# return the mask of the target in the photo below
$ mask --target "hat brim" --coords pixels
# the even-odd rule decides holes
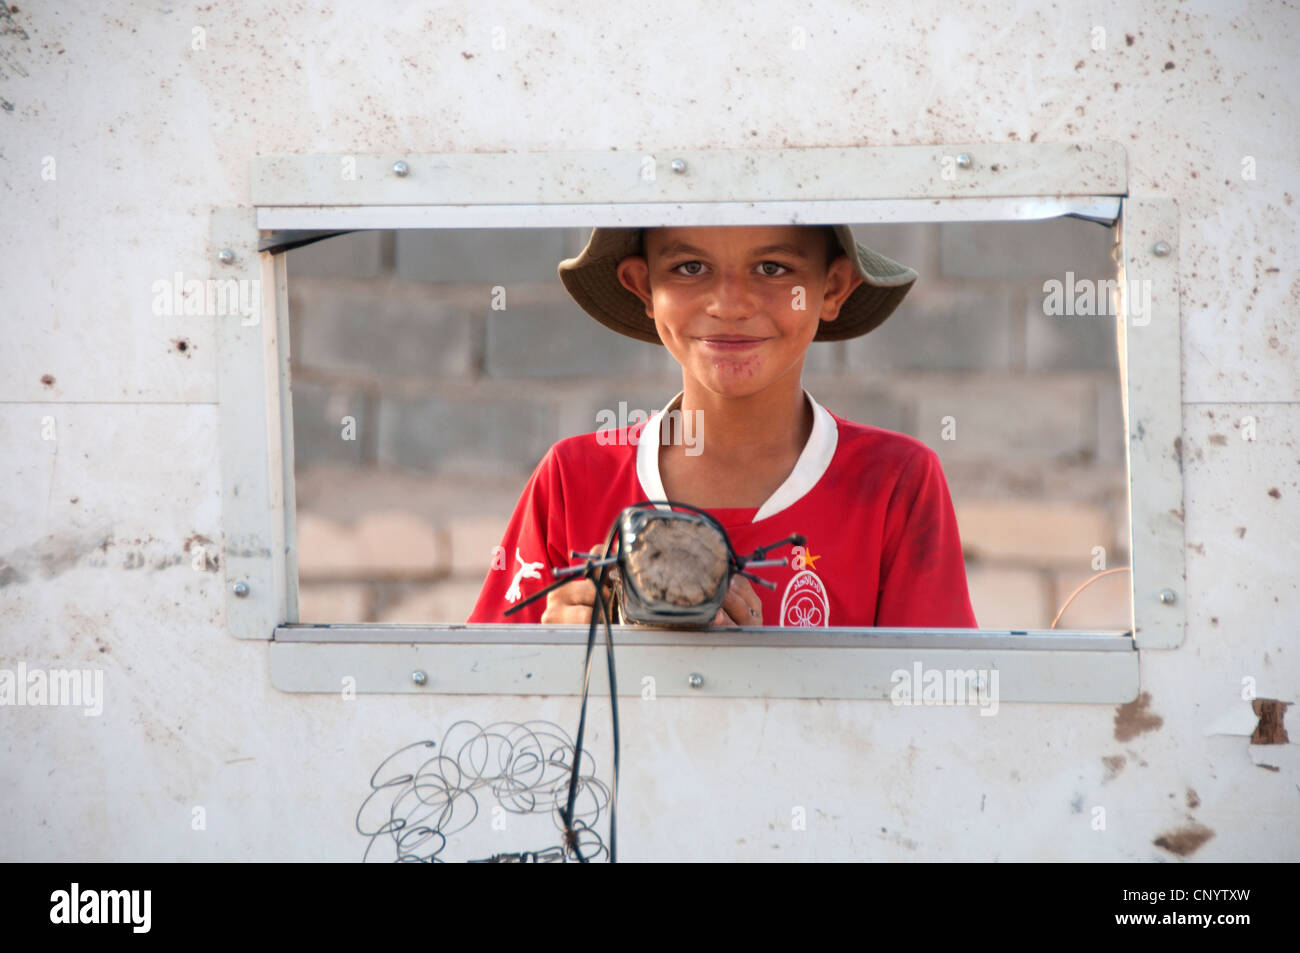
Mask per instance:
[[[557,270],[562,283],[580,307],[596,320],[621,334],[650,343],[662,344],[653,320],[646,316],[644,302],[619,282],[616,266],[627,256],[639,253],[641,228],[594,228],[587,244],[579,256],[561,261]],[[877,328],[895,311],[919,276],[915,271],[856,242],[848,225],[833,226],[841,248],[863,281],[848,297],[834,320],[820,322],[814,341],[839,341],[861,336]]]

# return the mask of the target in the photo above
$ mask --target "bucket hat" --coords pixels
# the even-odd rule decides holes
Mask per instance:
[[[616,270],[622,258],[641,253],[642,228],[596,227],[592,231],[586,246],[577,257],[560,261],[557,271],[566,289],[582,309],[602,324],[624,335],[651,343],[662,344],[653,321],[645,313],[644,302],[619,282]],[[918,277],[914,270],[872,250],[856,241],[849,225],[834,225],[833,229],[840,247],[864,281],[847,297],[835,321],[821,321],[814,341],[837,341],[864,335],[882,324],[899,305]]]

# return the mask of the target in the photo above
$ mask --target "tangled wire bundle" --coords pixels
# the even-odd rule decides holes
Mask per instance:
[[[392,841],[397,861],[437,861],[448,836],[464,829],[480,813],[474,792],[487,787],[506,811],[520,815],[548,811],[562,832],[561,845],[482,859],[489,862],[617,861],[616,814],[620,753],[618,703],[610,607],[604,593],[612,571],[618,570],[629,620],[651,624],[705,626],[719,612],[731,575],[742,575],[770,589],[776,584],[752,574],[747,568],[785,564],[785,559],[767,559],[768,551],[786,543],[804,544],[804,537],[794,534],[743,557],[735,552],[721,523],[708,512],[683,502],[644,500],[623,509],[614,520],[600,553],[569,553],[583,562],[551,572],[558,580],[528,596],[503,613],[508,616],[577,578],[591,579],[597,592],[588,630],[576,744],[557,726],[550,722],[497,723],[485,728],[464,720],[451,726],[439,750],[431,740],[408,745],[383,762],[371,779],[371,792],[357,815],[356,830],[371,839],[364,859],[381,837]],[[605,788],[594,776],[594,763],[583,746],[596,631],[603,622],[611,708],[613,755],[611,787]],[[362,823],[362,816],[381,795],[390,798],[388,816],[376,825]],[[610,831],[607,848],[592,827],[607,805]],[[395,763],[410,759],[418,764],[402,773]],[[377,781],[386,770],[400,772],[387,780]],[[592,766],[584,776],[583,755]]]
[[[608,851],[594,828],[610,800],[610,791],[595,775],[595,763],[589,751],[582,752],[575,798],[572,842],[565,838],[560,810],[567,801],[573,768],[574,743],[560,726],[547,721],[499,722],[483,727],[472,721],[457,721],[438,743],[428,740],[407,745],[384,760],[370,778],[371,791],[357,813],[356,830],[369,839],[362,862],[389,853],[394,862],[442,862],[448,836],[466,830],[481,814],[549,815],[560,834],[559,843],[520,853],[493,855],[480,860],[498,862],[557,862],[608,859]]]

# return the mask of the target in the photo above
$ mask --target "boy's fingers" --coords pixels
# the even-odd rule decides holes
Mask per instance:
[[[740,626],[756,624],[756,619],[752,616],[750,607],[737,594],[733,592],[728,594],[723,606],[723,611],[727,617],[727,624]]]
[[[740,576],[735,576],[732,580],[731,587],[723,604],[723,608],[730,618],[733,624],[743,626],[754,626],[762,624],[762,607],[759,598],[748,580]]]
[[[553,597],[559,602],[566,605],[583,605],[590,606],[594,605],[595,591],[595,585],[590,579],[582,578],[569,582],[553,591],[548,598]]]
[[[580,577],[565,584],[547,594],[547,604],[541,621],[545,624],[588,624],[595,608],[596,585],[590,578]],[[612,579],[607,578],[605,588],[607,599],[613,588]],[[592,548],[591,552],[603,551],[603,543]]]

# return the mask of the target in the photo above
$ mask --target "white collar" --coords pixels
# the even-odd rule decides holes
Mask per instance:
[[[829,467],[837,445],[838,435],[836,422],[830,413],[820,406],[805,389],[803,393],[813,410],[814,417],[812,430],[806,444],[789,476],[755,513],[752,522],[759,522],[791,506],[812,489]],[[659,439],[638,439],[636,462],[637,475],[648,500],[667,500],[661,479],[659,467]],[[666,407],[650,417],[641,432],[642,437],[649,434],[658,435],[663,415],[677,406],[685,392],[680,390]]]

